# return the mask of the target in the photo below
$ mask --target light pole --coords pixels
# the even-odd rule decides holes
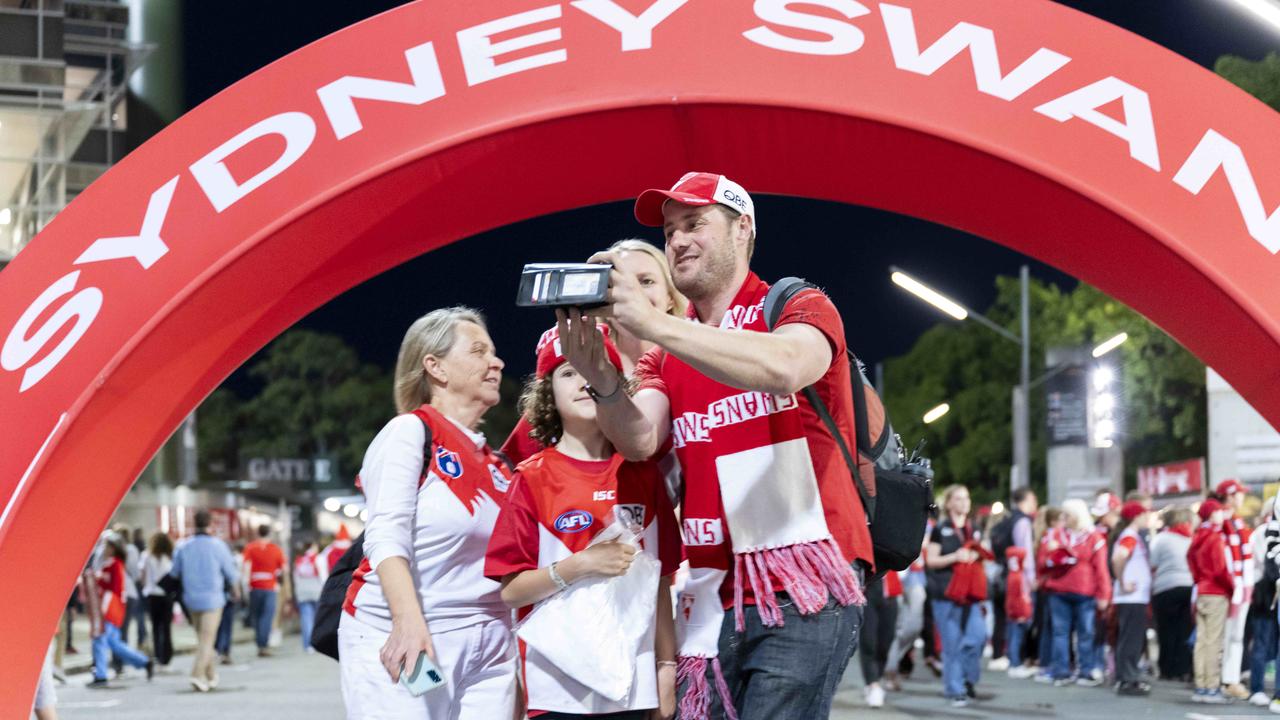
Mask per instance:
[[[1028,400],[1030,387],[1029,268],[1024,264],[1020,271],[1021,290],[1020,335],[1014,334],[978,312],[974,311],[934,290],[896,267],[890,266],[891,281],[957,320],[973,319],[1010,341],[1020,346],[1020,381],[1013,391],[1012,407],[1013,423],[1013,468],[1010,479],[1010,491],[1029,485],[1030,423]]]
[[[1030,379],[1029,267],[1024,264],[1020,270],[1020,335],[1015,335],[989,319],[936,291],[894,266],[890,267],[891,281],[957,320],[973,319],[1020,346],[1020,382],[1013,390],[1012,409],[1013,431],[1013,469],[1010,480],[1010,491],[1029,485],[1030,428],[1029,397],[1030,390],[1062,371],[1067,366],[1062,366],[1049,371],[1034,380]],[[1096,346],[1091,353],[1094,358],[1100,358],[1128,340],[1128,333],[1121,332]]]

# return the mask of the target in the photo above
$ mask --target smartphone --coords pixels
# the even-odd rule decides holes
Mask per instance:
[[[425,652],[420,653],[412,670],[402,668],[400,681],[414,697],[420,696],[429,691],[445,685],[445,680],[441,671]]]

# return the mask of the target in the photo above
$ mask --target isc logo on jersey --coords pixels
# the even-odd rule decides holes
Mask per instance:
[[[450,451],[443,447],[439,447],[436,451],[435,456],[437,466],[441,473],[453,479],[458,479],[463,473],[463,466],[460,457],[457,453]]]
[[[554,527],[557,531],[565,533],[575,533],[583,531],[587,529],[593,524],[594,520],[593,516],[589,513],[581,510],[570,510],[558,516],[554,522]]]

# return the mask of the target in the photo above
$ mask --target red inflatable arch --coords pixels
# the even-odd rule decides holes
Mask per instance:
[[[1218,370],[1274,424],[1280,417],[1280,219],[1271,210],[1280,200],[1280,168],[1280,117],[1193,63],[1124,31],[1046,0],[761,0],[733,3],[674,0],[420,0],[336,33],[255,73],[188,114],[120,163],[84,193],[0,274],[0,575],[10,587],[0,601],[0,717],[20,717],[28,711],[39,665],[70,587],[98,532],[155,450],[195,405],[247,357],[307,312],[363,280],[449,242],[537,215],[625,198],[691,169],[723,170],[754,192],[789,194],[873,206],[950,225],[1007,245],[1088,281],[1144,313]],[[785,218],[770,218],[762,241],[786,238]],[[836,228],[826,242],[859,242],[857,228]]]

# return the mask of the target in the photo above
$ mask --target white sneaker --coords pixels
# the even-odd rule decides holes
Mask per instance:
[[[1009,670],[1009,661],[1007,657],[1002,657],[1000,658],[992,659],[987,666],[987,671],[1002,672]]]
[[[196,691],[204,693],[209,692],[210,688],[208,683],[204,678],[191,677],[189,680],[191,684]]]
[[[868,707],[873,708],[880,708],[884,707],[885,695],[885,691],[879,683],[875,683],[866,687],[864,693]]]
[[[1280,714],[1280,699],[1276,699],[1271,701],[1269,705],[1269,711],[1274,714]]]
[[[1008,676],[1012,679],[1025,679],[1036,675],[1037,669],[1031,666],[1022,665],[1010,668],[1008,671]]]
[[[1264,707],[1270,705],[1271,700],[1264,692],[1256,692],[1250,697],[1249,701],[1253,706]]]

